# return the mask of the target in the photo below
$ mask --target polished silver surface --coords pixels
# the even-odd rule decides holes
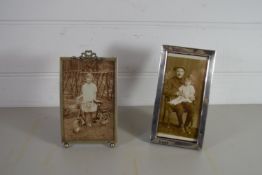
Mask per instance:
[[[155,101],[153,116],[151,131],[151,142],[165,145],[182,147],[186,148],[197,149],[201,149],[203,144],[205,130],[206,120],[208,109],[210,90],[211,83],[214,70],[215,58],[215,51],[211,50],[198,49],[194,48],[179,47],[177,46],[163,45],[161,48],[161,52],[159,68],[159,74],[157,87],[157,91]],[[202,99],[202,105],[200,115],[200,121],[198,131],[198,136],[196,142],[180,140],[176,139],[161,137],[157,136],[157,131],[159,119],[160,109],[161,98],[163,90],[165,72],[166,68],[166,62],[168,53],[188,55],[195,56],[202,56],[207,57],[208,62],[205,79],[204,89]]]

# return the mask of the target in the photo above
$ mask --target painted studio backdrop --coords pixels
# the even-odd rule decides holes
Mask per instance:
[[[114,118],[115,110],[114,112],[115,100],[115,62],[111,60],[96,60],[66,59],[62,59],[61,65],[62,67],[62,79],[61,83],[62,89],[61,101],[63,104],[63,117],[62,121],[63,129],[63,139],[69,141],[79,141],[92,140],[96,141],[103,140],[114,140]]]

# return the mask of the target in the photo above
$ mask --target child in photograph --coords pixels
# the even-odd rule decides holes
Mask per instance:
[[[85,124],[90,127],[92,126],[92,121],[95,120],[96,117],[97,107],[96,101],[97,87],[95,83],[93,83],[93,75],[90,73],[89,72],[86,76],[86,82],[82,85],[81,92],[82,93],[78,98],[77,96],[77,100],[80,104],[80,109],[82,113],[85,120]]]
[[[191,103],[195,100],[195,90],[190,79],[191,78],[186,78],[185,80],[185,84],[179,87],[179,89],[177,93],[175,93],[179,96],[178,97],[169,101],[169,104],[174,105],[176,105],[184,102]]]

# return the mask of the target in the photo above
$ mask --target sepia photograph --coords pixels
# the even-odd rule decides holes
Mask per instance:
[[[62,140],[64,143],[73,142],[102,142],[115,143],[116,139],[116,72],[116,58],[83,59],[71,58],[62,57],[60,62],[61,70],[61,85],[61,118]]]
[[[175,145],[177,140],[184,141],[185,144],[190,143],[194,143],[191,145],[199,145],[199,138],[202,137],[203,125],[205,121],[205,117],[203,111],[207,111],[207,105],[205,101],[203,104],[203,99],[208,97],[207,90],[208,67],[210,70],[210,66],[209,62],[211,57],[209,55],[210,52],[206,52],[203,50],[177,47],[173,46],[164,46],[164,51],[162,59],[162,68],[160,71],[160,76],[158,84],[158,90],[155,105],[152,133],[153,133],[151,140],[157,142],[165,144],[165,138],[173,140]],[[166,144],[170,144],[168,141]],[[209,86],[208,91],[209,93]]]

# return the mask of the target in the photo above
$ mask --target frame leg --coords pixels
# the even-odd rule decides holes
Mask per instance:
[[[114,148],[115,147],[115,143],[109,142],[108,145],[110,148]]]
[[[65,148],[69,148],[70,146],[70,144],[66,142],[63,143],[64,147]]]

